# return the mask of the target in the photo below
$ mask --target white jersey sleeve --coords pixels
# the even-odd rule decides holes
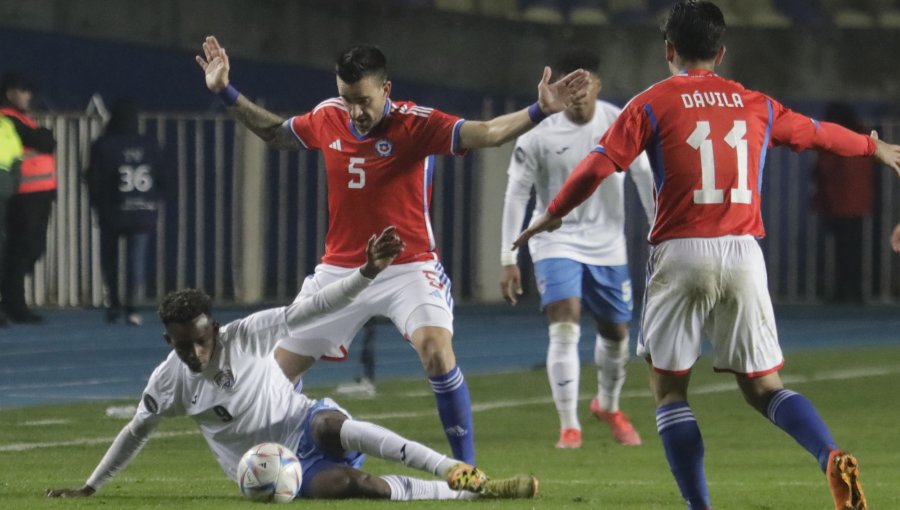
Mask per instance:
[[[521,231],[526,213],[526,208],[530,197],[531,189],[534,184],[539,161],[535,152],[535,143],[537,139],[533,136],[533,132],[519,137],[512,155],[507,172],[508,180],[504,198],[504,205],[502,219],[501,248],[501,265],[515,265],[517,261],[517,251],[511,248],[513,242]]]
[[[233,336],[244,350],[258,354],[264,354],[274,349],[280,339],[291,336],[295,336],[295,332],[313,320],[348,305],[374,280],[364,277],[359,269],[349,275],[324,287],[314,294],[300,297],[291,305],[261,311],[228,324],[226,328],[234,328]]]
[[[176,372],[179,362],[172,353],[169,358],[157,367],[152,374],[133,418],[119,433],[87,481],[87,485],[97,490],[131,462],[143,447],[163,417],[183,414],[184,410],[177,398],[177,379]]]

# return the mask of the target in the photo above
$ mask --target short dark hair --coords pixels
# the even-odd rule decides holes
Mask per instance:
[[[719,8],[711,2],[703,0],[681,0],[673,6],[661,28],[664,37],[675,49],[680,56],[688,61],[707,60],[714,58],[722,46],[722,40],[726,27],[723,14]]]
[[[33,91],[37,88],[35,82],[27,75],[19,71],[9,71],[0,76],[0,89],[4,94],[10,90],[18,90]]]
[[[203,314],[210,315],[211,311],[211,299],[205,292],[195,289],[185,289],[172,292],[163,297],[158,308],[158,315],[165,326],[174,323],[182,324],[192,321],[199,316]]]
[[[562,77],[576,70],[581,69],[599,75],[599,59],[597,55],[589,50],[581,48],[568,51],[559,56],[553,66],[553,71],[556,76]]]
[[[387,80],[387,61],[385,55],[378,47],[366,45],[358,45],[345,50],[338,56],[335,66],[335,72],[345,83],[352,84],[357,82],[367,76],[374,76]]]

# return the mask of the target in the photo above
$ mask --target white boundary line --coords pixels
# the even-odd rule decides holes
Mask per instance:
[[[822,381],[837,380],[846,380],[885,376],[900,373],[900,365],[892,365],[877,367],[862,367],[816,373],[808,376],[800,375],[788,375],[782,378],[786,384],[799,384]],[[67,441],[32,443],[4,444],[0,445],[0,452],[16,452],[47,448],[104,444],[110,444],[116,437],[102,437],[98,438],[80,438]],[[551,403],[552,399],[548,397],[495,401],[471,405],[473,413],[496,409],[519,407]],[[358,415],[359,419],[374,420],[403,419],[434,416],[434,409],[424,411],[416,411]],[[697,386],[691,390],[691,394],[710,394],[737,390],[736,385],[731,380],[728,384],[719,383]],[[199,434],[197,430],[183,431],[159,432],[153,434],[152,439],[165,439]],[[622,393],[624,398],[650,398],[649,390],[633,390]],[[582,400],[593,396],[583,395]]]

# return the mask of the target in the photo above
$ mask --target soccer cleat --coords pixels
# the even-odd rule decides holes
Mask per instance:
[[[486,474],[477,467],[464,463],[458,463],[451,467],[447,472],[445,476],[449,487],[454,490],[462,491],[466,491],[478,493],[482,492],[483,486],[488,479]]]
[[[507,479],[494,480],[490,479],[486,480],[482,486],[481,497],[496,499],[513,499],[534,498],[538,493],[538,480],[534,476],[521,474]]]
[[[582,435],[581,430],[574,428],[561,429],[559,439],[555,446],[559,449],[576,449],[582,447]]]
[[[835,510],[867,510],[867,503],[859,479],[859,473],[858,462],[854,456],[844,451],[835,449],[830,452],[827,465],[826,474],[835,506]]]
[[[598,399],[594,398],[591,402],[590,407],[591,412],[599,420],[607,422],[610,426],[614,437],[617,442],[623,445],[642,445],[641,438],[627,416],[622,411],[617,411],[612,413],[604,411],[601,407]]]

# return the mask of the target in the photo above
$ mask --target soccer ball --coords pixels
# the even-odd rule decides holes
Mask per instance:
[[[249,500],[263,502],[287,503],[291,501],[298,495],[302,480],[302,470],[300,462],[291,450],[281,444],[270,442],[259,444],[249,449],[242,457],[237,469],[238,484],[242,495]]]

